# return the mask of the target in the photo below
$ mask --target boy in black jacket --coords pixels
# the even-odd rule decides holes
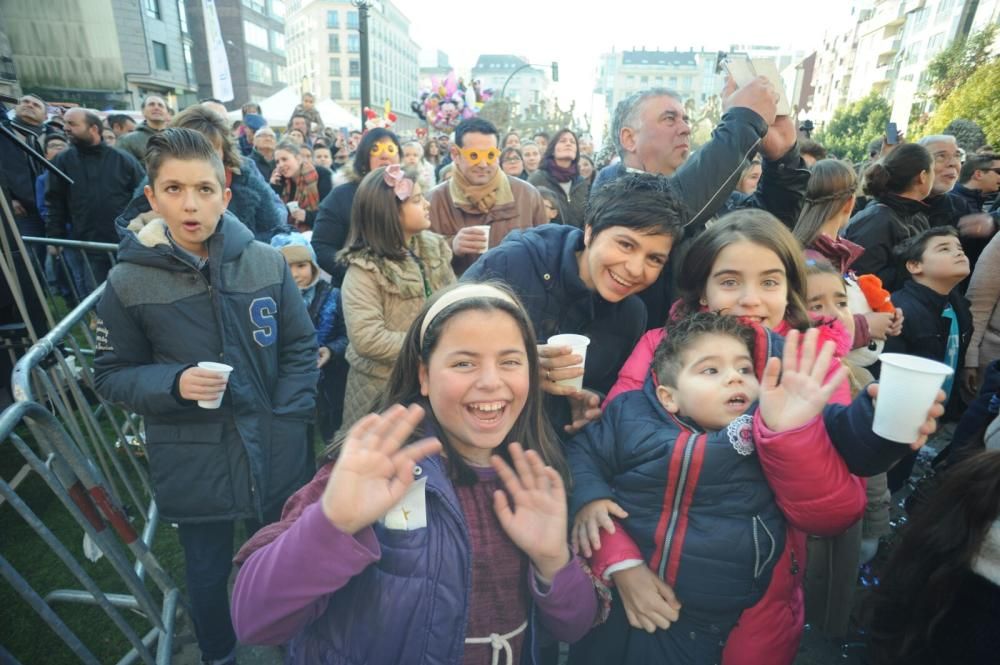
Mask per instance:
[[[891,296],[894,306],[905,312],[902,334],[887,339],[883,352],[911,354],[942,362],[954,369],[954,374],[946,380],[943,389],[947,396],[945,420],[957,420],[964,408],[959,389],[954,380],[963,370],[965,354],[972,334],[972,319],[968,302],[957,287],[969,275],[970,265],[955,229],[949,225],[929,228],[895,249],[896,256],[911,278]],[[889,488],[893,492],[899,489],[910,475],[915,457],[911,455],[888,472]]]
[[[252,232],[225,208],[230,197],[221,160],[202,133],[173,127],[149,139],[146,156],[149,182],[143,191],[154,211],[140,215],[137,199],[117,222],[122,238],[118,258],[97,311],[99,318],[94,382],[101,395],[145,417],[146,448],[154,494],[163,520],[179,523],[192,618],[204,662],[225,664],[234,662],[236,641],[229,614],[227,582],[231,569],[235,520],[246,519],[248,531],[277,517],[283,503],[312,468],[305,431],[313,416],[318,375],[315,331],[282,254],[254,240]],[[196,366],[202,361],[222,362],[235,368],[228,376]],[[212,402],[222,393],[221,405],[202,408],[198,402]]]

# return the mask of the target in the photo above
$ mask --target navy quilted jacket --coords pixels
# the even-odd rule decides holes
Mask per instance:
[[[657,400],[653,380],[648,378],[643,390],[624,393],[609,403],[601,420],[589,426],[566,446],[573,479],[570,510],[573,515],[587,502],[611,497],[630,514],[622,523],[652,569],[674,587],[687,615],[711,624],[725,616],[734,621],[742,610],[755,604],[767,589],[774,566],[784,548],[785,524],[752,445],[752,411],[738,418],[725,430],[709,433],[668,413]]]

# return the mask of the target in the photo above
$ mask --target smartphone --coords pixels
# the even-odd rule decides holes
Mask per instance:
[[[898,140],[898,131],[896,122],[887,122],[885,132],[886,141],[887,145],[893,145],[897,144]]]

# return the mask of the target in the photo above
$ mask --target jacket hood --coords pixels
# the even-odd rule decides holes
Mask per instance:
[[[304,288],[311,288],[320,280],[321,270],[317,262],[316,254],[309,241],[303,234],[296,232],[285,234],[277,234],[271,240],[270,244],[282,254],[289,265],[294,263],[307,262],[313,266],[313,280]]]
[[[145,195],[136,197],[116,220],[116,228],[120,238],[118,260],[148,265],[153,265],[171,270],[181,270],[185,268],[172,259],[174,250],[168,239],[166,222],[152,210]],[[210,254],[215,255],[221,250],[221,262],[235,260],[254,239],[252,232],[232,213],[224,211],[215,232],[209,240]]]

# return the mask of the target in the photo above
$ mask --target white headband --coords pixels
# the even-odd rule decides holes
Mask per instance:
[[[430,308],[423,320],[420,333],[420,341],[422,345],[427,329],[436,317],[447,307],[462,300],[474,298],[488,298],[502,300],[520,309],[519,305],[506,292],[490,284],[478,283],[461,284],[440,297]]]

